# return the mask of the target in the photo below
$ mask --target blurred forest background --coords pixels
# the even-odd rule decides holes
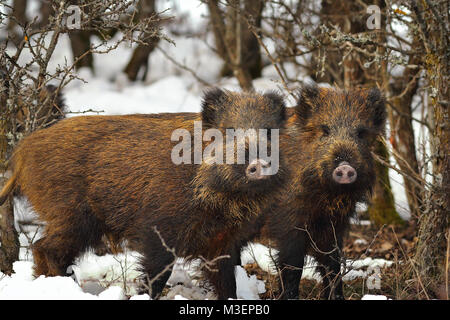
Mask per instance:
[[[59,94],[70,82],[81,78],[79,71],[89,69],[95,74],[95,62],[126,43],[133,50],[122,72],[128,83],[147,83],[153,71],[149,62],[156,53],[163,54],[167,63],[187,74],[202,87],[220,84],[220,79],[232,78],[241,89],[255,89],[255,80],[263,77],[265,68],[272,66],[271,79],[282,92],[291,97],[302,82],[309,81],[345,88],[359,87],[378,87],[387,97],[388,127],[385,139],[379,141],[375,151],[378,179],[370,205],[360,212],[360,218],[372,221],[372,236],[383,234],[385,243],[398,259],[403,261],[402,270],[395,273],[392,288],[402,282],[402,291],[396,297],[428,298],[433,297],[448,298],[449,256],[450,135],[449,120],[449,3],[445,0],[356,0],[189,0],[192,10],[197,11],[195,23],[187,21],[193,16],[180,11],[184,1],[149,0],[121,1],[82,0],[42,1],[23,0],[1,1],[0,23],[0,172],[4,173],[12,149],[22,137],[33,131],[51,124],[67,112],[58,101]],[[182,59],[176,59],[168,48],[177,44],[176,38],[204,42],[214,60],[210,68],[217,68],[217,79],[204,76],[204,71]],[[0,267],[3,272],[11,272],[12,261],[18,260],[18,243],[11,203],[9,207],[2,207],[0,229]],[[57,45],[63,35],[69,35],[72,56],[56,68],[49,68]],[[392,190],[389,170],[393,170],[402,177],[406,202],[403,209],[407,214],[400,214]],[[25,52],[29,60],[22,61]]]

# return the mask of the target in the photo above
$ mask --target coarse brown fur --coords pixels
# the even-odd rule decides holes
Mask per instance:
[[[135,115],[123,116],[83,116],[62,120],[50,128],[37,131],[23,140],[15,151],[12,160],[13,177],[1,194],[2,198],[12,190],[27,197],[33,208],[47,225],[43,237],[32,245],[36,275],[64,275],[67,268],[80,253],[99,244],[103,234],[117,242],[126,239],[130,247],[143,253],[142,268],[150,280],[161,273],[174,259],[162,244],[162,240],[180,256],[189,258],[202,257],[210,259],[229,254],[232,249],[227,245],[244,236],[240,234],[243,227],[254,219],[283,183],[283,170],[263,181],[249,181],[245,176],[246,165],[174,164],[171,159],[171,151],[176,143],[171,141],[171,134],[176,129],[183,128],[193,133],[193,120],[203,120],[203,129],[216,128],[223,132],[228,128],[281,128],[285,117],[283,99],[275,94],[235,93],[213,88],[204,95],[202,114],[184,114],[172,117]],[[217,290],[219,298],[236,297],[234,274],[225,276],[224,281],[213,272],[209,272],[208,277]],[[159,296],[171,271],[162,274],[151,286],[153,297]],[[235,263],[229,259],[220,259],[219,266]],[[154,231],[155,226],[162,238]]]

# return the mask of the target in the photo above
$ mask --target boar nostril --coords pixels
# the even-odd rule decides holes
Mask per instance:
[[[268,177],[266,168],[266,164],[267,164],[264,160],[260,159],[254,159],[249,165],[246,169],[246,175],[249,180],[259,180],[264,179]]]
[[[335,182],[339,184],[350,184],[356,181],[357,175],[357,173],[355,169],[347,162],[341,162],[334,170],[332,174],[332,177]]]

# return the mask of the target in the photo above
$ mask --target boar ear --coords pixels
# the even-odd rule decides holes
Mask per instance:
[[[297,104],[295,108],[295,112],[300,122],[303,126],[311,116],[313,112],[314,102],[317,98],[319,94],[319,89],[316,83],[310,83],[305,85],[297,91]]]
[[[224,101],[226,97],[226,92],[218,88],[212,88],[205,91],[203,98],[202,105],[202,110],[201,112],[203,124],[207,126],[212,126],[217,124],[218,113],[224,106]]]
[[[278,121],[283,123],[286,119],[286,107],[284,99],[280,94],[275,91],[269,91],[264,94],[264,97],[267,98],[270,104],[269,106],[272,111],[278,116]]]
[[[372,116],[373,125],[374,125],[377,131],[383,131],[387,115],[385,104],[385,99],[381,92],[377,88],[373,88],[369,90],[367,97],[367,105],[369,109],[368,111],[371,112]]]

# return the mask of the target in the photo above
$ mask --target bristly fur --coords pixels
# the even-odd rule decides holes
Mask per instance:
[[[371,152],[376,139],[383,133],[386,116],[384,99],[378,89],[357,89],[346,91],[309,85],[300,90],[298,102],[293,122],[296,133],[283,145],[293,173],[290,188],[291,199],[287,201],[288,205],[280,207],[278,211],[269,214],[268,223],[269,236],[275,238],[280,245],[279,264],[283,270],[285,287],[284,298],[298,298],[299,271],[286,270],[285,265],[303,266],[304,256],[307,252],[315,257],[320,264],[319,270],[324,277],[324,298],[343,298],[342,284],[338,276],[340,269],[340,252],[344,234],[347,229],[350,217],[354,214],[356,204],[367,199],[375,182],[375,171]],[[332,172],[342,160],[347,162],[357,171],[357,180],[349,185],[339,185],[332,180]],[[283,211],[288,213],[289,219],[282,215]],[[298,242],[295,247],[291,242]]]

